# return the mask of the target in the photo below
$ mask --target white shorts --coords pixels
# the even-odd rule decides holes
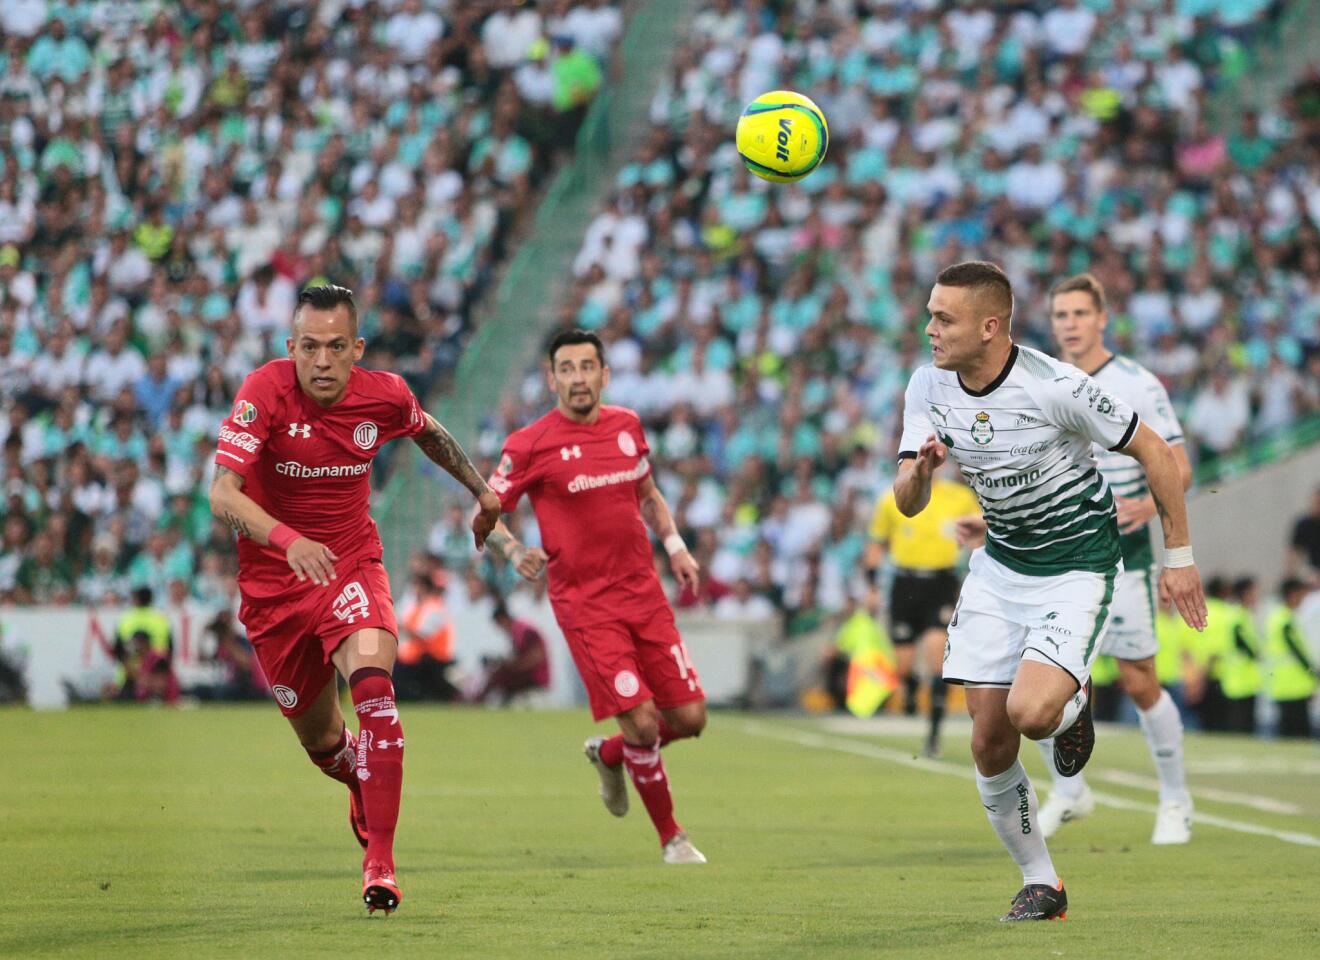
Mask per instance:
[[[978,549],[972,553],[969,574],[965,580],[949,627],[943,669],[944,680],[952,684],[1011,686],[1022,658],[1060,666],[1083,685],[1098,654],[1109,619],[1116,580],[1123,573],[1121,564],[1108,574],[1079,571],[1053,576],[1029,576],[1010,570]]]
[[[1158,649],[1154,623],[1155,609],[1155,575],[1152,566],[1124,571],[1118,579],[1112,604],[1110,624],[1100,646],[1100,653],[1124,660],[1139,660],[1154,656]]]

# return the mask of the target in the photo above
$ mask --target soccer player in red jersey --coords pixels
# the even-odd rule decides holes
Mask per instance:
[[[706,863],[674,818],[672,800],[660,748],[674,740],[698,735],[707,723],[704,694],[654,567],[647,527],[664,542],[674,574],[682,584],[696,588],[700,569],[681,538],[665,500],[655,484],[647,457],[649,450],[639,418],[632,410],[600,403],[610,375],[597,335],[578,330],[560,333],[550,345],[548,383],[558,400],[553,410],[508,438],[491,484],[507,513],[513,511],[524,493],[530,497],[545,548],[526,548],[501,521],[486,542],[529,580],[547,574],[551,603],[587,691],[595,720],[614,717],[623,733],[609,738],[592,737],[584,750],[601,777],[601,797],[610,813],[623,817],[629,806],[623,770],[627,770],[658,833],[665,863]]]
[[[404,740],[392,684],[398,632],[380,538],[369,513],[369,474],[373,460],[386,441],[406,436],[468,488],[481,505],[471,524],[478,550],[500,518],[500,502],[450,434],[422,408],[398,375],[356,367],[364,349],[351,290],[326,284],[307,288],[300,296],[287,346],[289,358],[269,362],[245,378],[229,417],[221,424],[210,500],[212,511],[238,533],[240,616],[277,701],[315,766],[350,789],[350,827],[365,850],[363,896],[369,911],[396,909],[402,897],[394,875],[393,842],[400,801]],[[349,685],[359,726],[357,737],[348,731],[339,704],[335,670]]]

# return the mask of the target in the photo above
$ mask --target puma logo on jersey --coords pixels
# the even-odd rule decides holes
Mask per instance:
[[[289,424],[288,435],[295,438],[310,438],[311,424],[293,422]]]
[[[562,460],[567,461],[571,459],[580,459],[582,455],[580,446],[574,445],[570,447],[568,446],[561,447],[560,451]]]

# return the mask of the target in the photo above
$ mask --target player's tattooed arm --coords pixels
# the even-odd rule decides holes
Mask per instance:
[[[499,521],[492,532],[486,537],[486,545],[496,556],[507,560],[522,577],[533,581],[541,576],[549,557],[541,548],[529,548],[520,542],[505,525],[503,521]]]
[[[496,557],[516,563],[516,553],[524,548],[501,521],[486,539],[486,546]]]
[[[225,466],[217,466],[210,490],[210,502],[213,514],[237,534],[262,543],[267,542],[267,536],[277,522],[249,497],[242,492],[243,476]]]
[[[639,507],[644,523],[661,541],[679,531],[667,503],[655,482],[653,477],[647,477],[638,488]]]
[[[213,514],[221,519],[237,533],[263,545],[271,545],[271,535],[281,524],[256,502],[242,491],[244,477],[227,468],[218,465],[210,490],[210,503]],[[281,539],[274,545],[285,552],[288,565],[300,582],[310,581],[321,586],[327,586],[337,578],[334,565],[338,558],[328,546],[285,528],[291,539],[286,543]]]
[[[699,586],[700,566],[683,542],[669,507],[653,476],[648,475],[638,487],[639,508],[645,524],[664,544],[670,559],[670,567],[679,584],[695,592]]]
[[[425,414],[426,428],[412,439],[428,458],[444,469],[467,488],[478,499],[485,493],[493,493],[458,442],[431,414]]]

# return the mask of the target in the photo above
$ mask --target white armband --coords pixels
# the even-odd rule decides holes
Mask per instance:
[[[679,553],[688,549],[682,537],[677,533],[673,533],[664,538],[663,543],[668,555],[672,557]]]
[[[1191,546],[1167,548],[1165,549],[1164,568],[1176,568],[1189,567],[1194,565],[1193,555]]]

